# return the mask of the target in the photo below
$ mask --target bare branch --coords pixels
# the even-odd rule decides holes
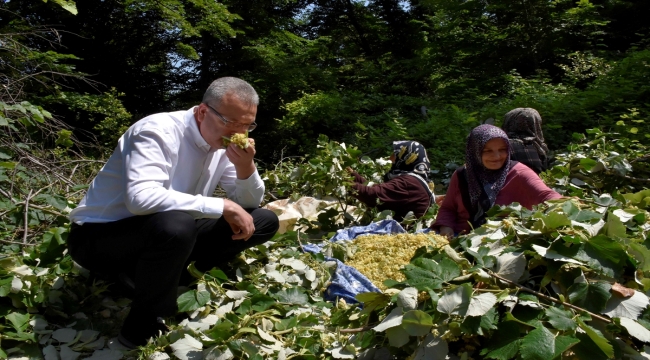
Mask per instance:
[[[588,314],[594,318],[598,319],[607,323],[611,323],[612,320],[591,312],[587,310],[571,304],[562,301],[546,295],[531,289],[518,284],[514,282],[504,278],[496,274],[492,271],[488,269],[484,268],[490,275],[500,280],[517,287],[523,291],[534,294],[535,295],[546,300],[571,308],[580,312]]]
[[[29,200],[31,199],[32,192],[31,188],[26,199],[24,209],[24,227],[23,244],[24,246],[27,242],[28,230],[29,227],[28,220]]]

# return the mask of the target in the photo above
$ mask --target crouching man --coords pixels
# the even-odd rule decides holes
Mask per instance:
[[[165,327],[158,319],[176,314],[177,288],[188,264],[193,260],[199,270],[206,271],[233,258],[241,251],[269,240],[278,230],[278,218],[273,212],[259,208],[265,189],[253,160],[256,151],[253,139],[248,139],[250,146],[244,150],[233,143],[224,148],[222,137],[255,130],[258,95],[251,85],[238,78],[226,77],[215,80],[206,91],[201,104],[188,110],[150,115],[133,124],[121,137],[112,155],[91,184],[85,197],[69,216],[72,223],[68,241],[69,252],[74,260],[91,271],[106,274],[127,274],[135,283],[135,294],[131,309],[123,325],[119,339],[127,347],[140,346]],[[218,184],[227,192],[227,199],[211,197]]]

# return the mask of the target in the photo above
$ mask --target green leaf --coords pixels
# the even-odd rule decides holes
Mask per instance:
[[[289,329],[295,327],[298,323],[298,318],[294,316],[287,319],[283,319],[278,322],[275,323],[275,326],[276,330],[281,331]]]
[[[74,15],[78,15],[78,10],[77,10],[75,1],[69,0],[52,0],[59,5],[64,9]]]
[[[602,360],[610,359],[591,339],[586,333],[576,333],[576,338],[580,341],[570,349],[576,354],[576,359]]]
[[[263,294],[255,294],[251,299],[252,306],[250,307],[254,310],[258,312],[266,311],[268,309],[276,303],[275,299],[267,295]]]
[[[466,313],[470,303],[471,285],[467,284],[460,285],[454,289],[446,291],[437,304],[437,311],[449,315],[457,315],[464,316]]]
[[[543,327],[531,331],[522,340],[520,348],[520,353],[523,360],[548,360],[553,358],[555,353],[555,337],[549,330]]]
[[[205,305],[210,299],[210,293],[207,291],[203,290],[201,291],[197,291],[196,293],[196,297],[197,303],[199,306],[200,307]]]
[[[363,308],[362,313],[370,313],[376,309],[380,309],[386,306],[390,301],[390,296],[386,295],[382,293],[369,292],[367,293],[362,293],[355,296],[358,301],[363,304]]]
[[[486,314],[497,302],[496,296],[490,293],[484,293],[474,296],[472,296],[467,311],[466,316],[482,316]]]
[[[179,296],[177,300],[178,308],[179,312],[184,312],[193,311],[197,309],[203,305],[198,304],[197,298],[195,294],[197,290],[192,290],[186,292]]]
[[[523,253],[516,254],[514,253],[505,253],[500,255],[497,259],[496,273],[500,276],[511,281],[516,282],[523,274],[525,270],[527,262],[525,257]]]
[[[55,145],[64,147],[65,148],[69,148],[73,146],[74,144],[71,138],[72,134],[72,131],[63,129],[58,132],[58,136],[55,142]]]
[[[555,338],[555,353],[554,358],[560,358],[562,354],[574,345],[580,342],[580,340],[573,336],[560,335]]]
[[[212,268],[209,272],[208,270],[208,274],[216,279],[227,281],[228,279],[227,275],[221,270]]]
[[[540,218],[543,222],[545,231],[556,229],[563,226],[570,226],[571,222],[569,218],[565,215],[560,213],[552,212],[547,215]]]
[[[420,291],[434,290],[442,288],[442,280],[438,279],[438,275],[435,273],[410,264],[407,264],[404,269],[403,272],[407,280],[406,282],[407,284],[416,288]]]
[[[609,212],[607,218],[605,228],[607,236],[612,237],[627,238],[626,227],[623,223],[618,216],[611,212]]]
[[[586,171],[590,171],[593,167],[597,165],[598,163],[597,161],[590,158],[584,158],[580,159],[580,164]]]
[[[428,271],[434,274],[434,276],[438,277],[438,276],[442,271],[440,265],[432,259],[420,257],[414,260],[413,260],[412,264],[417,267]]]
[[[572,319],[573,315],[572,312],[555,307],[549,307],[545,313],[548,318],[549,323],[555,328],[559,330],[575,330],[578,324]]]
[[[598,313],[605,309],[607,302],[611,296],[610,290],[612,286],[608,283],[604,282],[594,282],[590,283],[584,282],[580,282],[574,284],[567,290],[570,302],[574,305],[581,307],[593,312]]]
[[[5,318],[11,322],[13,327],[18,332],[23,332],[26,328],[28,324],[30,316],[29,314],[23,314],[15,312],[13,312],[8,315]]]
[[[579,325],[581,329],[585,331],[588,336],[608,358],[614,358],[614,351],[613,347],[605,338],[599,331],[585,324],[582,320],[578,318],[577,320]]]
[[[412,310],[405,313],[402,320],[402,326],[409,335],[414,336],[423,336],[430,332],[432,325],[433,327],[432,317],[428,314],[422,311],[418,310]]]
[[[55,195],[43,194],[43,197],[46,202],[52,206],[59,210],[63,210],[67,208],[68,205],[67,200],[64,196],[59,195]]]
[[[444,259],[440,261],[439,265],[440,269],[438,276],[442,281],[447,282],[459,276],[461,273],[460,267],[453,261],[448,258],[444,258]]]
[[[519,335],[520,331],[519,325],[513,321],[504,321],[498,325],[498,329],[487,344],[487,347],[481,351],[481,355],[485,355],[487,359],[506,360],[511,359],[515,357],[519,350],[521,340]]]
[[[630,243],[628,250],[629,254],[639,263],[638,268],[645,272],[650,271],[650,249],[642,244],[636,243]]]
[[[284,303],[291,304],[303,305],[308,303],[308,296],[299,290],[300,289],[295,287],[283,290],[271,295],[275,298],[280,302]]]
[[[646,208],[646,209],[650,207],[650,189],[647,189],[631,194],[623,194],[623,197],[628,201],[629,205],[637,206],[641,208]]]
[[[394,347],[399,348],[405,345],[409,342],[409,335],[404,328],[399,326],[395,327],[389,328],[386,331],[386,336],[388,337],[390,345]]]
[[[623,263],[627,259],[627,255],[624,248],[622,247],[621,243],[606,236],[602,235],[598,235],[588,240],[587,243],[590,247],[594,249],[598,255],[598,258],[602,258],[610,261],[615,264]]]
[[[498,314],[496,308],[493,307],[493,308],[488,311],[485,315],[480,318],[481,319],[480,323],[480,327],[485,330],[493,330],[497,329],[498,320]]]
[[[247,341],[242,341],[240,345],[242,350],[246,353],[251,357],[256,356],[254,355],[258,354],[259,350],[258,346]]]

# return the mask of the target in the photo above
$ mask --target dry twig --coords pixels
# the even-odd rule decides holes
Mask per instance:
[[[28,219],[29,201],[31,198],[33,189],[32,191],[31,188],[25,202],[24,213],[24,228],[23,243],[21,244],[25,245],[27,242],[28,230],[29,224]]]
[[[546,300],[568,307],[580,312],[586,313],[594,318],[598,319],[607,323],[611,323],[612,320],[591,312],[585,309],[579,307],[572,304],[567,303],[546,295],[531,289],[518,284],[514,282],[504,278],[496,274],[490,270],[484,268],[490,275],[498,279],[507,283],[515,286],[521,290],[535,295]]]

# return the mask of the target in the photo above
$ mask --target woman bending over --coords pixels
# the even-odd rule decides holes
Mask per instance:
[[[364,185],[367,180],[350,168],[346,169],[354,176],[353,195],[369,207],[376,207],[380,210],[392,210],[395,214],[394,219],[401,222],[408,212],[412,211],[417,218],[422,217],[435,200],[428,176],[430,165],[425,149],[420,143],[413,141],[394,141],[393,146],[393,152],[390,158],[392,162],[392,167],[384,176],[384,182],[370,186]]]

